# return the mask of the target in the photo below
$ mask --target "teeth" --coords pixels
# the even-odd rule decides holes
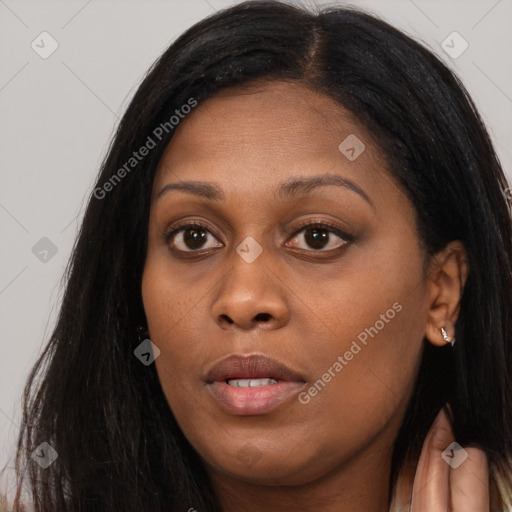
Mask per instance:
[[[244,388],[265,386],[275,384],[277,383],[277,380],[270,378],[262,378],[260,379],[237,379],[227,380],[227,384],[231,386]]]

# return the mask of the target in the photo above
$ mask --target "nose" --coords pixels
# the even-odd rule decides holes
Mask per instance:
[[[262,254],[253,263],[248,263],[235,253],[233,259],[233,265],[221,282],[212,307],[212,314],[215,322],[224,330],[238,329],[243,330],[251,330],[256,328],[269,329],[279,329],[289,322],[289,311],[281,278],[277,276],[275,272],[268,267]]]

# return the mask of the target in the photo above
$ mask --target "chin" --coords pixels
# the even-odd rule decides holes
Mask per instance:
[[[207,461],[207,466],[210,471],[253,485],[272,486],[287,486],[304,485],[320,478],[328,472],[330,468],[325,467],[325,459],[321,467],[316,464],[321,459],[317,457],[290,460],[290,453],[301,453],[297,448],[283,449],[281,453],[266,454],[261,452],[254,446],[249,443],[234,453],[232,457],[226,457],[226,451],[221,455],[221,459],[212,462],[210,457]]]

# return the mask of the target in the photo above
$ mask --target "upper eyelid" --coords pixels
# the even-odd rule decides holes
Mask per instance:
[[[317,226],[323,229],[330,231],[334,233],[338,236],[344,235],[346,236],[350,236],[349,233],[345,233],[343,229],[328,222],[324,221],[308,221],[303,224],[302,223],[298,226],[294,227],[293,231],[292,236],[304,230],[304,229],[313,227]]]

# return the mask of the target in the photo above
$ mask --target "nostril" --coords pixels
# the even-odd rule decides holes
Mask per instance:
[[[223,315],[222,313],[221,318],[227,321],[227,323],[232,324],[233,322],[233,320],[228,316],[224,314]]]
[[[260,321],[268,321],[270,318],[270,314],[266,313],[261,313],[255,316],[255,320]]]

